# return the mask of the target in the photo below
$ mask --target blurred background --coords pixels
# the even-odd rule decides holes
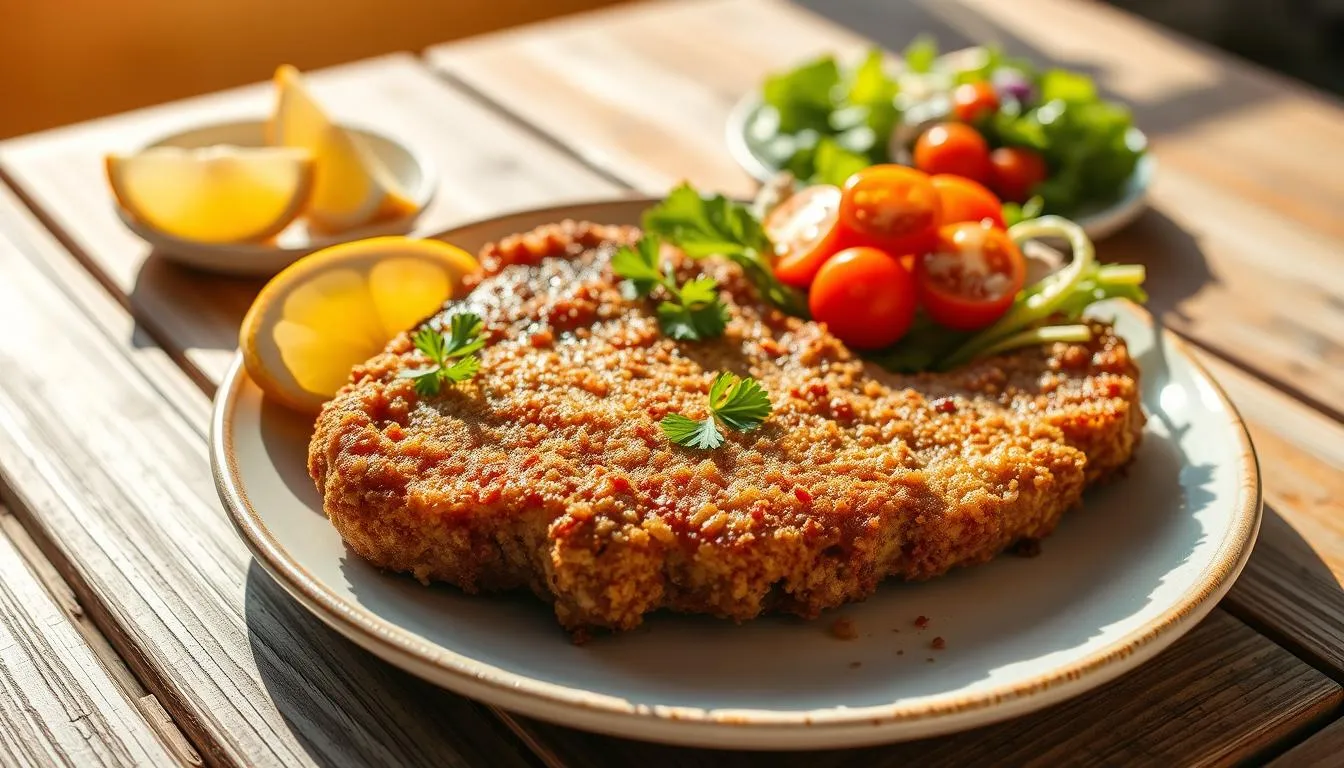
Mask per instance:
[[[395,51],[417,51],[432,44],[623,1],[613,0],[161,0],[0,0],[0,138],[7,137],[268,78],[280,62],[308,69]],[[1344,95],[1344,0],[1110,0],[1114,4],[1270,68]],[[887,45],[909,42],[936,4],[938,17],[954,11],[955,3],[938,0],[806,0],[800,4],[824,10],[832,18],[863,18],[865,6],[882,5],[888,18],[894,8],[910,12],[911,28],[864,32]]]

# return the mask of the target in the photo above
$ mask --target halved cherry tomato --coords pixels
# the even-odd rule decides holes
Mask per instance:
[[[913,152],[915,167],[929,174],[952,174],[965,177],[983,183],[989,179],[991,168],[989,148],[983,136],[968,124],[944,122],[933,125],[918,138]]]
[[[763,226],[775,249],[774,273],[780,281],[794,286],[807,287],[823,263],[841,248],[838,222],[842,196],[841,189],[832,185],[815,185],[803,189],[789,197],[766,217]]]
[[[954,89],[952,96],[954,114],[963,122],[974,123],[997,112],[1000,105],[997,94],[992,84],[986,81],[963,84]]]
[[[965,222],[940,228],[938,248],[916,262],[915,280],[920,301],[930,318],[941,325],[955,330],[972,331],[989,326],[1006,312],[1025,283],[1026,265],[1022,253],[1004,230],[979,223]]]
[[[991,184],[1002,198],[1015,202],[1024,202],[1030,197],[1033,188],[1045,179],[1048,171],[1044,160],[1038,152],[1022,147],[1002,147],[989,154],[992,167]]]
[[[913,278],[909,271],[887,253],[871,247],[852,247],[841,251],[823,264],[812,285],[809,297],[809,309],[814,319],[825,324],[836,337],[854,349],[879,349],[894,343],[905,335],[913,321],[916,308],[916,295]]]
[[[979,183],[963,177],[947,174],[940,174],[931,177],[931,181],[939,193],[942,211],[941,224],[945,225],[963,222],[980,222],[987,219],[997,226],[1003,228],[1005,224],[1002,214],[1002,205],[999,199],[988,189]]]
[[[841,228],[856,238],[847,244],[874,246],[896,256],[927,251],[936,241],[941,205],[937,192],[926,174],[904,166],[892,164],[879,164],[856,172],[845,183],[840,209]]]

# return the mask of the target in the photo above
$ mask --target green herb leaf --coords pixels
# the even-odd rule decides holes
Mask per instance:
[[[822,139],[818,144],[815,155],[815,171],[812,179],[818,183],[842,186],[850,176],[872,164],[865,155],[845,149],[835,140],[828,137]]]
[[[806,128],[823,129],[833,105],[833,93],[840,82],[840,71],[833,57],[827,56],[806,63],[788,72],[768,77],[763,88],[764,102],[778,113],[778,129],[789,134]]]
[[[772,413],[768,395],[755,379],[741,377],[725,371],[719,373],[711,384],[708,400],[709,416],[698,421],[680,414],[670,414],[660,421],[660,426],[667,437],[674,442],[685,447],[711,449],[719,447],[726,440],[717,422],[737,431],[746,432],[756,428]]]
[[[684,447],[700,449],[715,449],[722,445],[725,439],[712,416],[697,421],[680,414],[670,414],[659,422],[660,427],[669,440]]]
[[[437,364],[444,361],[447,344],[443,334],[427,325],[416,332],[412,339],[414,346],[423,353],[432,361]]]
[[[926,73],[931,71],[939,54],[937,42],[931,35],[921,34],[904,50],[903,55],[906,67],[913,73]]]
[[[659,240],[654,237],[642,237],[633,248],[626,246],[621,248],[613,255],[611,263],[613,270],[617,276],[624,278],[627,282],[623,284],[623,294],[632,299],[647,296],[652,290],[663,282],[664,276],[659,267]]]
[[[441,376],[455,383],[459,383],[474,377],[480,371],[480,359],[474,355],[457,359],[452,365],[442,369]]]
[[[479,372],[480,360],[473,354],[483,347],[485,342],[478,337],[483,329],[483,320],[475,313],[461,313],[450,318],[450,331],[448,336],[426,325],[413,335],[412,342],[417,349],[430,359],[432,364],[398,372],[398,378],[413,379],[416,392],[423,397],[438,394],[445,382],[458,383],[473,377]]]
[[[695,308],[669,302],[662,302],[657,309],[660,328],[665,335],[676,340],[699,341],[720,336],[725,329],[729,318],[727,307],[718,301]]]
[[[769,258],[772,247],[760,224],[746,205],[731,201],[721,195],[706,197],[684,182],[672,190],[663,202],[647,210],[643,217],[643,227],[646,232],[663,237],[694,259],[719,255],[738,263],[761,294],[781,309],[796,316],[806,317],[805,303],[799,295],[784,286],[774,277]]]
[[[1047,102],[1057,98],[1068,102],[1089,102],[1097,99],[1096,87],[1092,79],[1084,74],[1061,69],[1053,69],[1045,72],[1041,78],[1041,102]]]
[[[719,298],[717,281],[709,277],[700,277],[688,281],[682,285],[679,291],[682,305],[692,307],[717,302]]]
[[[711,385],[709,396],[711,413],[727,426],[735,430],[744,432],[754,430],[770,415],[772,408],[768,395],[756,380],[750,377],[742,378],[726,371],[718,374]]]

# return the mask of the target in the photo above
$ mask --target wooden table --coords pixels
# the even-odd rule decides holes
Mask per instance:
[[[209,399],[234,349],[238,321],[260,284],[190,272],[152,253],[117,222],[101,174],[100,155],[206,119],[262,114],[269,97],[265,84],[0,142],[0,482],[7,511],[0,507],[0,764],[425,765],[729,765],[1208,764],[1344,765],[1344,227],[1344,111],[1338,103],[1098,4],[1060,0],[964,0],[919,6],[877,2],[695,0],[637,4],[431,49],[422,56],[396,55],[313,73],[316,93],[339,117],[371,124],[418,146],[439,166],[440,190],[419,227],[425,233],[500,212],[566,201],[663,190],[680,178],[731,193],[750,193],[754,184],[728,159],[721,136],[729,105],[767,72],[819,51],[858,51],[869,34],[893,49],[929,28],[947,48],[996,38],[1010,50],[1092,72],[1107,91],[1131,102],[1161,161],[1151,212],[1101,248],[1103,257],[1148,265],[1154,313],[1189,341],[1227,389],[1249,424],[1265,475],[1266,520],[1248,569],[1214,614],[1156,660],[1089,695],[1022,719],[951,737],[851,752],[758,755],[673,748],[592,735],[512,716],[428,685],[377,660],[318,623],[253,564],[216,499],[205,453]]]

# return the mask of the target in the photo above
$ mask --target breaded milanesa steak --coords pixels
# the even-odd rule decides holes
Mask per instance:
[[[488,341],[478,377],[423,400],[397,371],[424,364],[405,333],[352,374],[351,381],[320,413],[308,465],[332,522],[352,548],[377,566],[475,591],[527,588],[553,603],[559,622],[572,631],[631,628],[660,607],[742,620],[773,610],[806,616],[871,594],[884,578],[926,579],[956,566],[986,561],[1018,540],[1045,537],[1088,486],[1129,462],[1143,429],[1137,370],[1123,341],[1099,324],[1093,342],[1036,347],[989,359],[948,374],[894,375],[863,361],[818,324],[793,319],[764,304],[736,264],[716,259],[677,262],[681,278],[703,271],[718,279],[733,317],[723,337],[707,342],[674,342],[660,333],[652,300],[625,300],[608,264],[616,244],[634,241],[638,230],[564,222],[489,246],[481,253],[486,273],[472,293],[449,309],[480,314]],[[727,430],[725,445],[709,452],[679,447],[662,435],[657,422],[671,411],[702,419],[710,380],[721,369],[755,377],[770,395],[774,411],[762,426],[749,434]]]

